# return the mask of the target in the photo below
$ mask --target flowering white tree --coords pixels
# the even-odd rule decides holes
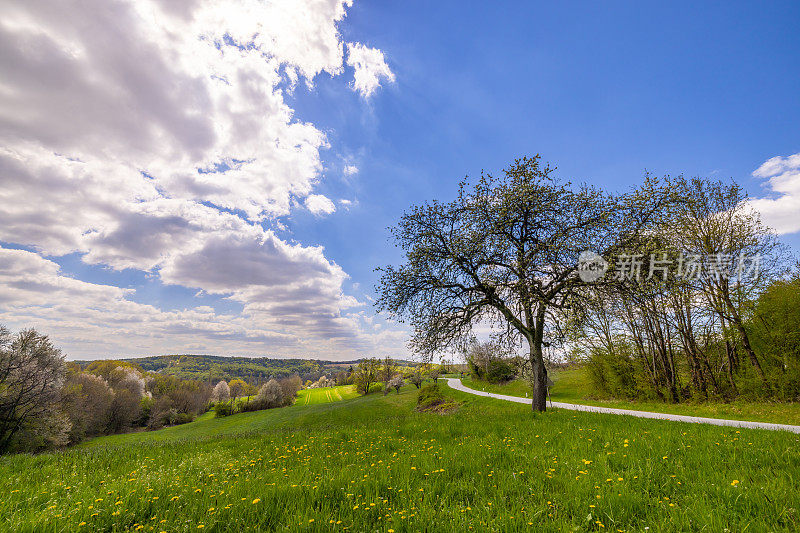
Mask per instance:
[[[64,376],[64,358],[60,351],[54,347],[48,338],[32,329],[22,331],[13,336],[5,327],[0,326],[0,454],[12,448],[34,449],[46,444],[66,444],[70,423],[57,407]]]
[[[405,383],[402,377],[398,374],[397,374],[388,381],[388,387],[394,388],[398,394],[400,389]]]
[[[211,401],[216,402],[227,401],[230,397],[230,389],[227,382],[224,380],[219,381],[212,391],[211,396]]]

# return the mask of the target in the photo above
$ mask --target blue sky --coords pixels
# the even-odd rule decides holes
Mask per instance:
[[[785,242],[798,250],[800,182],[800,90],[800,6],[796,3],[508,3],[465,6],[463,2],[358,2],[349,8],[331,0],[324,12],[303,2],[287,3],[305,24],[266,7],[252,15],[252,26],[206,13],[166,13],[157,1],[145,8],[168,18],[156,31],[142,23],[142,7],[67,15],[63,18],[18,5],[3,30],[3,72],[15,74],[7,84],[20,100],[0,109],[0,134],[7,150],[0,180],[12,186],[8,199],[29,208],[0,210],[0,244],[7,252],[4,283],[16,290],[0,296],[0,322],[15,327],[34,325],[52,334],[73,358],[187,352],[346,358],[372,352],[405,355],[405,330],[374,316],[370,304],[378,266],[401,260],[386,231],[412,203],[452,197],[460,177],[503,169],[513,158],[537,153],[558,167],[559,176],[620,191],[638,183],[644,172],[737,179],[758,199],[766,221],[774,220]],[[12,107],[39,106],[57,86],[78,116],[54,108],[45,119],[14,114]],[[56,214],[40,227],[25,221],[39,214],[30,197],[64,186]],[[70,24],[102,27],[128,19],[131,34],[91,39],[69,31]],[[133,62],[176,52],[187,59],[183,67],[151,72]],[[241,171],[209,174],[229,179],[224,191],[213,182],[186,175],[194,168],[227,168],[245,160]],[[226,58],[194,62],[199,41],[216,39]],[[129,202],[119,213],[106,206],[81,218],[63,212],[80,211],[97,195],[112,205]],[[254,97],[243,73],[265,79]],[[225,106],[230,99],[254,119],[252,124]],[[57,291],[65,304],[49,303],[42,293]],[[62,159],[68,156],[93,168],[83,172]],[[85,56],[65,57],[58,49],[86,50]],[[91,54],[106,42],[120,53]],[[186,43],[164,35],[182,27]],[[359,86],[359,74],[375,73],[375,80]],[[135,168],[151,177],[154,187],[132,174]],[[50,289],[32,293],[31,277]],[[319,338],[305,339],[308,326],[319,331]],[[84,307],[99,313],[82,322]],[[116,107],[121,94],[134,104]],[[122,197],[111,194],[135,182]],[[229,12],[246,8],[232,1]],[[127,68],[136,76],[117,75]],[[103,110],[96,101],[110,99]]]
[[[538,153],[558,166],[561,176],[618,190],[637,184],[646,169],[655,174],[683,174],[737,179],[753,196],[764,196],[763,181],[750,176],[766,159],[800,152],[800,74],[799,4],[790,2],[765,5],[754,3],[655,5],[568,3],[518,3],[502,8],[489,4],[465,10],[460,2],[437,2],[434,10],[430,4],[362,3],[350,12],[342,33],[359,33],[364,41],[383,50],[397,78],[365,107],[335,79],[321,79],[315,92],[297,91],[296,111],[332,131],[336,153],[352,154],[360,169],[357,183],[344,186],[359,198],[359,207],[321,221],[308,216],[289,225],[302,242],[319,242],[366,290],[374,279],[372,267],[399,257],[387,244],[385,228],[396,220],[407,206],[431,198],[449,198],[462,175],[500,169],[516,157]],[[784,239],[796,247],[800,242],[795,234]],[[329,187],[342,186],[334,177]]]

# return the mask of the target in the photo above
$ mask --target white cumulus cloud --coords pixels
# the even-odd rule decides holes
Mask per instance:
[[[305,203],[306,207],[315,215],[323,215],[335,212],[335,205],[330,199],[323,195],[314,194],[307,197]]]
[[[766,180],[771,193],[770,197],[752,199],[749,203],[761,213],[763,221],[774,229],[778,234],[788,234],[800,231],[800,153],[784,157],[777,156],[768,160],[752,173],[754,177]]]
[[[381,84],[381,80],[384,79],[390,82],[394,82],[395,76],[386,63],[384,55],[382,51],[378,49],[368,47],[360,43],[347,43],[347,64],[355,69],[353,85],[353,89],[359,93],[362,97],[366,98],[370,97]]]

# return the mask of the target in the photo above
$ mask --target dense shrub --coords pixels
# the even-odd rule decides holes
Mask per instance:
[[[622,341],[616,343],[614,352],[599,347],[592,350],[586,365],[589,377],[594,388],[598,395],[620,398],[631,399],[645,395],[645,391],[638,384],[639,379],[631,352],[631,347]]]
[[[215,417],[223,417],[232,415],[234,411],[232,404],[228,402],[220,402],[215,405],[214,409],[215,413]]]
[[[424,387],[419,390],[417,398],[417,404],[418,408],[424,408],[439,404],[444,402],[444,397],[439,387],[435,383]]]
[[[416,410],[421,411],[429,411],[443,413],[454,410],[458,405],[455,401],[445,396],[436,383],[421,388],[418,393]]]
[[[497,359],[490,362],[488,366],[488,370],[486,374],[486,379],[491,383],[503,383],[512,380],[515,376],[514,370],[509,362]]]

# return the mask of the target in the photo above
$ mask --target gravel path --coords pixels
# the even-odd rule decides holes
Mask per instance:
[[[622,409],[610,408],[558,402],[552,402],[552,407],[581,411],[620,415],[628,415],[641,418],[659,419],[691,423],[700,423],[716,425],[755,429],[778,430],[787,431],[800,434],[800,426],[757,422],[721,419],[679,415]],[[478,391],[464,386],[458,378],[447,378],[448,385],[454,389],[467,393],[519,403],[530,404],[532,399]]]

